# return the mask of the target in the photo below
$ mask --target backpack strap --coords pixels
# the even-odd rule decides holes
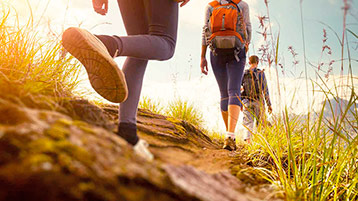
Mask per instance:
[[[259,69],[256,71],[252,71],[248,69],[246,70],[245,70],[244,74],[249,74],[253,76],[255,82],[258,82],[259,80],[258,74],[262,72],[262,71],[259,70]]]
[[[213,1],[208,4],[213,7],[219,6],[221,4],[216,0]],[[242,0],[240,0],[240,1],[241,1]]]
[[[255,78],[256,83],[257,82],[259,82],[259,73],[261,73],[261,71],[255,71],[257,72],[253,71],[253,74]]]
[[[262,76],[264,73],[265,69],[257,69],[257,74]]]
[[[241,9],[239,8],[238,3],[242,2],[240,1],[242,0],[229,0],[229,4],[230,3],[234,4],[238,11],[241,13]]]
[[[233,3],[238,4],[243,0],[231,0]]]
[[[209,5],[213,7],[215,7],[219,5],[220,5],[219,1],[215,0],[209,3]],[[237,5],[238,4],[243,0],[232,0],[228,2],[231,2]]]

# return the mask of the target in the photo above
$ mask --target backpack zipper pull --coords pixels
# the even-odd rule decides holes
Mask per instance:
[[[222,26],[221,31],[225,31],[226,30],[225,27],[225,14],[223,14]]]

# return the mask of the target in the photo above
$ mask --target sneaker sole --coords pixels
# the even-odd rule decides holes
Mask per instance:
[[[112,102],[116,103],[120,103],[125,101],[128,95],[128,91],[127,86],[124,75],[108,52],[106,48],[102,42],[93,35],[87,31],[79,28],[69,28],[63,33],[62,40],[62,44],[65,49],[72,55],[80,61],[84,66],[86,70],[91,84],[94,90],[104,98]]]

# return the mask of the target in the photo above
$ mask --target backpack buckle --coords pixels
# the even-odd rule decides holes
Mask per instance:
[[[234,56],[237,62],[240,62],[239,53],[240,55],[241,49],[237,48],[236,48],[234,52]]]

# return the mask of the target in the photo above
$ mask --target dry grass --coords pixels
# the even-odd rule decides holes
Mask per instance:
[[[314,114],[309,104],[305,115],[291,115],[287,109],[281,109],[272,127],[260,127],[254,135],[254,143],[249,146],[249,155],[251,162],[261,176],[278,187],[279,191],[284,192],[285,200],[358,200],[358,135],[358,111],[351,108],[357,108],[358,97],[356,93],[354,82],[357,78],[352,74],[352,61],[349,44],[347,37],[346,20],[349,1],[343,0],[343,31],[341,39],[335,32],[341,46],[341,58],[327,62],[321,61],[317,65],[309,64],[316,70],[316,76],[321,82],[319,84],[312,81],[313,88],[319,88],[320,93],[325,94],[326,100],[320,112]],[[267,7],[267,16],[260,16],[259,18],[265,43],[260,49],[262,56],[262,61],[269,66],[275,61],[277,62],[279,42],[279,37],[274,38],[270,26],[268,1],[264,1]],[[336,83],[334,88],[329,88],[324,77],[328,78],[332,72],[332,64],[340,60],[341,73],[340,83]],[[325,29],[321,54],[331,55],[333,50],[326,44],[327,36]],[[297,55],[293,48],[288,47],[293,56],[294,67],[298,64]],[[306,52],[301,64],[305,66],[305,76],[308,83]],[[347,47],[348,59],[348,66],[343,62],[345,49]],[[341,98],[348,90],[350,95],[344,104]],[[312,92],[307,90],[307,98],[311,99]],[[278,62],[284,76],[284,66]],[[305,47],[304,33],[302,37],[303,46]],[[353,36],[358,38],[356,33],[349,31]],[[348,76],[342,73],[347,69]],[[302,21],[302,33],[305,25]],[[342,80],[348,80],[345,85]],[[346,86],[344,90],[342,86]]]
[[[72,98],[72,90],[76,87],[79,64],[71,62],[71,57],[64,57],[61,47],[60,41],[52,41],[40,37],[36,31],[38,27],[34,27],[31,18],[25,26],[15,26],[12,24],[18,24],[18,18],[10,17],[10,11],[3,9],[0,19],[0,77],[0,100],[13,102],[30,107],[36,107],[54,110],[61,109],[61,104],[64,100]]]

